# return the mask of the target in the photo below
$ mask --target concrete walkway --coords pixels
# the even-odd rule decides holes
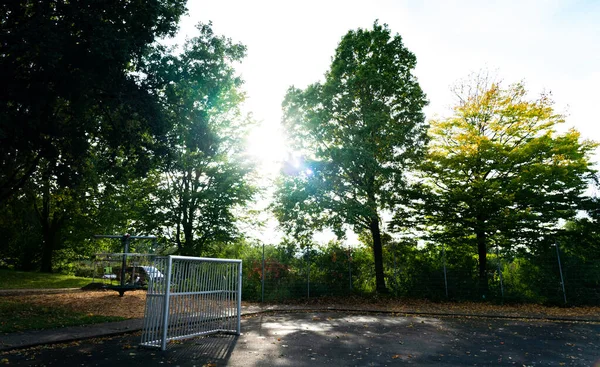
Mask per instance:
[[[0,351],[16,349],[21,349],[35,346],[67,342],[98,337],[117,335],[140,330],[143,326],[143,319],[132,319],[122,321],[61,328],[45,330],[37,330],[5,334],[0,336]]]
[[[327,307],[316,305],[287,305],[283,304],[267,305],[254,304],[242,307],[242,315],[276,312],[280,313],[297,312],[338,312],[387,315],[392,314],[439,317],[458,317],[504,319],[540,320],[570,322],[583,322],[600,323],[600,315],[581,317],[553,317],[541,313],[531,314],[509,315],[497,313],[462,313],[450,310],[446,312],[435,310],[430,312],[409,307],[401,311],[392,311],[382,308],[365,308],[359,305],[354,307],[340,304]],[[125,321],[103,323],[45,330],[35,330],[4,334],[0,334],[0,351],[29,348],[34,346],[54,344],[94,338],[132,333],[141,330],[143,326],[143,319],[130,319]],[[51,294],[77,292],[82,291],[78,288],[62,288],[60,289],[16,289],[0,290],[0,297],[27,294]]]
[[[124,334],[138,331],[143,328],[143,319],[130,319],[122,321],[102,323],[53,329],[43,330],[36,330],[4,334],[0,334],[0,351],[16,349],[21,349],[35,346],[69,342],[79,340]],[[262,312],[275,311],[275,307],[267,307],[249,306],[242,309],[242,315],[247,315]],[[280,311],[289,311],[293,308],[288,307]]]

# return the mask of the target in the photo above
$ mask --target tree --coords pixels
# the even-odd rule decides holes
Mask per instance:
[[[104,161],[94,168],[99,169],[125,165],[140,172],[148,171],[156,152],[163,148],[162,139],[168,130],[168,120],[164,118],[157,100],[138,73],[139,60],[157,37],[172,36],[176,30],[179,18],[185,11],[185,0],[154,0],[143,2],[100,1],[11,1],[0,4],[0,80],[3,86],[0,96],[0,205],[15,195],[33,205],[42,233],[42,249],[41,270],[52,271],[52,255],[58,247],[60,233],[72,218],[71,207],[88,194],[85,175],[89,173],[92,156],[100,151]]]
[[[180,55],[160,45],[144,62],[150,84],[154,85],[172,121],[173,128],[168,135],[171,152],[171,158],[163,168],[163,179],[157,191],[156,206],[159,223],[163,225],[167,235],[177,247],[179,253],[185,255],[203,255],[210,245],[234,240],[239,234],[236,229],[236,209],[243,207],[252,199],[256,190],[250,182],[253,168],[243,155],[242,140],[250,122],[241,116],[240,105],[245,98],[240,89],[242,81],[235,73],[233,65],[245,56],[245,46],[233,43],[230,39],[214,35],[210,24],[198,26],[199,35],[187,41]]]
[[[32,271],[39,268],[39,257],[35,255],[40,254],[40,244],[42,243],[41,234],[39,230],[39,223],[30,205],[27,205],[23,200],[19,200],[15,197],[12,197],[3,203],[0,213],[0,228],[3,238],[0,242],[0,267],[13,267],[18,270]]]
[[[416,64],[416,58],[403,44],[400,35],[392,36],[388,27],[375,22],[372,30],[360,29],[348,32],[339,44],[324,83],[316,83],[303,90],[291,86],[283,103],[284,115],[283,122],[294,148],[304,156],[306,167],[281,178],[274,210],[282,226],[288,233],[306,238],[315,230],[330,226],[341,238],[347,225],[359,233],[367,231],[372,235],[376,280],[376,291],[387,292],[384,278],[381,236],[381,211],[393,208],[402,198],[401,192],[406,185],[406,171],[421,158],[426,139],[426,128],[422,109],[428,103],[412,71]]]
[[[431,121],[429,151],[421,168],[422,190],[431,194],[422,197],[419,213],[430,230],[439,230],[436,240],[449,242],[460,241],[474,245],[478,256],[478,273],[480,290],[484,296],[487,291],[486,256],[492,244],[508,250],[519,248],[532,248],[555,233],[561,219],[573,218],[582,203],[584,192],[593,173],[588,157],[596,145],[588,141],[582,141],[578,132],[571,130],[563,134],[557,134],[554,129],[564,121],[564,117],[553,110],[550,95],[545,93],[535,100],[528,99],[525,87],[520,83],[505,87],[479,75],[473,81],[458,86],[455,91],[459,101],[451,117]],[[406,212],[397,214],[395,225],[402,225]]]
[[[65,187],[77,184],[89,152],[95,144],[104,143],[114,151],[126,153],[120,156],[144,166],[162,136],[168,129],[153,96],[135,72],[139,59],[156,38],[175,34],[179,18],[185,11],[185,0],[152,0],[144,2],[38,0],[34,1],[12,1],[0,3],[0,82],[3,86],[0,95],[0,203],[19,191],[38,170],[45,170],[41,177],[55,178],[59,185]]]

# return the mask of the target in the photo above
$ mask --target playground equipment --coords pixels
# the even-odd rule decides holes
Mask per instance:
[[[156,236],[131,236],[129,233],[124,235],[95,235],[94,237],[98,239],[103,238],[114,238],[121,239],[123,247],[123,253],[100,253],[96,255],[95,262],[102,265],[102,274],[101,278],[104,283],[104,288],[117,291],[122,298],[125,292],[144,288],[151,281],[163,277],[163,274],[155,267],[151,265],[153,259],[157,255],[133,253],[129,253],[130,240],[135,239],[148,239],[156,241]],[[99,268],[96,264],[95,268]]]

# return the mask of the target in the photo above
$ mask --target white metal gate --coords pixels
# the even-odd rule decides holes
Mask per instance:
[[[168,341],[188,338],[220,332],[240,335],[242,260],[222,259],[178,256],[157,257],[154,262],[155,273],[148,285],[144,323],[141,346],[160,348],[165,351]]]

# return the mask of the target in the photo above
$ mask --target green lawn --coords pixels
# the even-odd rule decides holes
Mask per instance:
[[[48,329],[97,323],[113,321],[120,321],[126,319],[122,317],[104,316],[87,314],[61,308],[53,307],[52,308],[19,302],[0,300],[0,333],[9,333],[18,331]]]
[[[25,272],[0,269],[0,289],[29,289],[52,288],[80,288],[92,282],[92,278],[84,278],[58,274],[51,274],[32,272]]]

